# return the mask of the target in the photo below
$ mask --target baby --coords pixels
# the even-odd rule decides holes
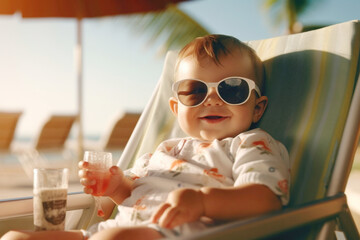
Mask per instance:
[[[138,159],[134,167],[126,171],[120,181],[114,182],[108,194],[118,205],[119,212],[114,220],[103,221],[89,230],[96,232],[91,239],[115,239],[124,235],[134,239],[153,239],[166,237],[185,236],[212,226],[218,221],[239,219],[257,215],[279,209],[288,202],[289,164],[288,154],[284,146],[262,130],[253,127],[263,115],[268,101],[267,97],[262,95],[263,89],[263,68],[262,63],[253,50],[245,44],[232,37],[220,35],[212,35],[196,39],[180,51],[175,72],[175,81],[173,85],[174,96],[169,100],[170,108],[177,118],[180,126],[190,137],[181,139],[173,139],[163,142],[153,154],[147,154]],[[85,183],[85,192],[92,192]],[[126,226],[138,226],[135,228]]]
[[[190,137],[168,140],[161,143],[153,154],[147,154],[138,159],[133,167],[123,172],[117,167],[111,167],[112,179],[104,195],[110,197],[118,206],[118,212],[115,219],[104,221],[93,226],[81,236],[78,232],[66,232],[66,239],[152,239],[179,236],[183,237],[204,230],[222,222],[254,216],[281,209],[288,202],[289,196],[290,166],[288,154],[284,146],[264,131],[255,127],[256,123],[260,120],[267,106],[268,98],[263,95],[263,66],[261,61],[252,49],[235,38],[222,35],[210,35],[193,40],[180,51],[175,70],[175,81],[172,88],[174,95],[169,101],[170,108],[176,117],[181,128]],[[92,194],[90,186],[97,183],[92,179],[87,163],[81,162],[79,175],[86,193]]]

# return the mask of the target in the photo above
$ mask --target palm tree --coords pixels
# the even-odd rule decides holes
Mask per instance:
[[[153,44],[157,41],[163,42],[160,51],[161,55],[165,53],[170,49],[178,49],[184,46],[188,42],[196,37],[203,36],[209,34],[211,32],[186,13],[180,9],[175,5],[170,5],[167,9],[160,12],[143,14],[131,17],[131,20],[137,31],[141,33],[146,33],[150,35],[149,43]],[[270,15],[274,15],[275,23],[277,25],[283,22],[287,22],[287,29],[289,34],[310,30],[322,27],[324,25],[313,25],[303,27],[299,20],[299,16],[305,12],[316,1],[308,0],[263,0],[264,2],[265,9],[270,12]]]
[[[324,27],[325,25],[319,25],[315,24],[309,25],[304,25],[299,21],[299,17],[303,14],[315,4],[314,0],[264,0],[265,9],[275,16],[271,19],[275,19],[275,24],[279,24],[281,22],[287,22],[287,30],[289,34],[308,31]],[[318,4],[319,0],[315,3]]]
[[[180,49],[187,43],[197,37],[198,37],[210,34],[211,32],[175,5],[170,5],[167,9],[159,12],[142,14],[130,17],[130,23],[135,26],[134,30],[142,34],[146,33],[149,34],[149,43],[153,44],[157,41],[161,41],[161,49],[159,49],[159,54],[164,54],[171,49]]]

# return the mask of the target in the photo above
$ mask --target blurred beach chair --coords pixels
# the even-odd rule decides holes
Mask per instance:
[[[64,146],[67,139],[74,123],[76,118],[76,115],[52,115],[46,122],[43,126],[36,140],[35,145],[35,149],[38,151],[60,151],[64,149]]]
[[[107,129],[101,137],[99,141],[93,142],[88,142],[85,147],[85,150],[89,150],[106,151],[113,153],[113,159],[118,160],[130,137],[141,114],[142,113],[126,112],[114,118],[114,121],[109,124]]]
[[[113,125],[110,129],[107,134],[104,135],[102,140],[103,144],[103,150],[113,150],[124,149],[135,127],[137,122],[139,119],[141,114],[139,113],[133,113],[127,112],[119,118]]]
[[[11,152],[11,146],[15,133],[17,125],[19,119],[22,114],[22,112],[0,112],[0,153],[7,153]]]
[[[359,234],[356,229],[348,207],[344,192],[356,148],[360,130],[360,86],[359,75],[360,25],[359,21],[351,21],[304,33],[248,42],[258,53],[264,62],[266,70],[266,94],[269,98],[269,106],[259,126],[287,145],[292,163],[291,201],[289,206],[280,211],[249,219],[234,221],[206,230],[200,234],[196,234],[186,239],[335,239],[335,230],[343,231],[348,239],[359,239]],[[184,136],[172,114],[168,109],[168,98],[172,96],[171,87],[177,52],[168,52],[163,71],[154,93],[142,114],[117,164],[123,169],[130,167],[137,158],[147,152],[153,152],[159,143],[167,138]],[[68,210],[83,209],[83,215],[75,228],[84,228],[94,222],[91,216],[95,216],[94,204],[86,194],[68,195]],[[0,234],[11,228],[24,229],[24,225],[9,225],[19,215],[31,214],[32,206],[30,201],[0,202],[0,207],[5,206],[15,208],[21,205],[23,210],[0,213],[0,227],[6,223],[8,227],[0,230]]]
[[[76,118],[76,115],[51,115],[46,121],[42,127],[32,146],[17,150],[22,167],[28,176],[31,177],[34,168],[45,167],[72,167],[73,162],[76,162],[76,157],[74,157],[72,153],[65,148],[65,143],[69,135]]]

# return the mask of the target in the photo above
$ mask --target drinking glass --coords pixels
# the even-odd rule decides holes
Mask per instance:
[[[66,206],[67,196],[68,180],[69,172],[67,168],[51,169],[42,168],[40,169],[34,169],[34,184],[33,189],[34,197],[33,201],[34,225],[36,231],[49,230],[64,230],[65,226]]]
[[[99,196],[102,196],[105,192],[109,184],[110,180],[111,174],[109,170],[113,164],[112,159],[112,154],[108,152],[90,151],[86,151],[84,154],[84,161],[89,163],[88,169],[90,172],[89,179],[92,180],[92,179],[96,180],[96,184],[89,187],[92,189],[92,194],[94,197],[96,203],[97,211],[98,216],[103,217],[104,215],[103,209],[102,209]]]

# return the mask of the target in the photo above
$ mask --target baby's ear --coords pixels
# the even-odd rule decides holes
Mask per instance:
[[[266,96],[262,96],[258,98],[257,98],[255,102],[256,105],[255,106],[253,118],[253,123],[257,123],[261,118],[263,114],[264,113],[268,103],[268,98]]]
[[[178,113],[178,101],[175,97],[171,97],[169,100],[169,105],[171,110],[176,117]]]

